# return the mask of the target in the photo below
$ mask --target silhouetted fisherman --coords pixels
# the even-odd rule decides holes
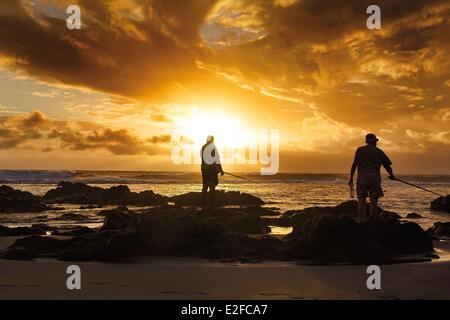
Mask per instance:
[[[202,196],[203,206],[206,207],[208,203],[212,208],[214,205],[214,195],[215,189],[218,184],[218,173],[221,173],[222,177],[224,174],[220,161],[220,157],[219,153],[214,144],[214,136],[208,135],[206,144],[202,146],[201,151],[201,156],[202,162],[201,166],[203,187],[202,188]],[[209,197],[207,197],[208,193],[209,188]]]
[[[353,163],[351,169],[349,185],[353,185],[353,177],[357,168],[358,172],[356,191],[358,199],[358,214],[360,221],[364,221],[366,217],[366,198],[370,196],[370,213],[371,217],[376,218],[379,216],[378,207],[378,198],[384,196],[381,186],[381,180],[380,167],[383,166],[388,173],[390,179],[395,179],[391,166],[392,162],[391,161],[382,150],[377,147],[377,143],[379,140],[374,133],[368,133],[365,138],[366,146],[359,147],[356,151]]]

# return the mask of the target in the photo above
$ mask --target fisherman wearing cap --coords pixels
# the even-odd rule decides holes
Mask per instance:
[[[366,217],[366,198],[370,196],[370,217],[375,218],[379,216],[378,207],[378,198],[384,195],[381,185],[380,167],[383,166],[388,173],[390,179],[394,180],[395,178],[391,165],[392,163],[383,151],[377,147],[377,142],[380,140],[372,133],[367,134],[365,139],[366,145],[358,148],[356,151],[353,163],[351,168],[350,179],[348,184],[352,186],[354,174],[357,168],[358,171],[356,191],[358,199],[358,214],[360,221],[364,221]]]
[[[207,206],[207,200],[208,188],[209,190],[209,202],[210,206],[214,206],[214,195],[215,189],[218,184],[218,173],[220,172],[223,177],[224,173],[220,161],[220,156],[214,144],[214,137],[210,135],[207,138],[207,142],[202,146],[201,151],[201,156],[202,162],[201,166],[203,187],[202,188],[202,194],[203,206]]]

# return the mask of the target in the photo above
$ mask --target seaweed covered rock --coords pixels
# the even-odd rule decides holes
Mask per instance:
[[[340,216],[345,217],[354,218],[358,217],[358,203],[355,199],[338,204],[337,206],[330,206],[318,207],[320,206],[311,207],[300,210],[291,210],[287,211],[282,215],[278,221],[279,225],[286,226],[292,226],[297,225],[304,223],[306,219],[326,214]],[[379,208],[378,208],[380,216],[385,219],[397,220],[402,218],[399,214]],[[369,217],[370,213],[370,206],[368,203],[366,206],[366,216]]]
[[[415,212],[407,214],[406,218],[409,219],[419,219],[424,218],[424,217],[417,213],[413,213]]]
[[[311,260],[322,263],[344,262],[349,263],[387,262],[397,255],[406,254],[427,253],[433,250],[431,238],[416,224],[411,222],[403,223],[399,220],[387,218],[359,223],[349,216],[323,213],[318,214],[306,213],[302,219],[297,217],[293,232],[282,239],[269,235],[268,220],[264,216],[264,210],[253,208],[220,208],[204,210],[192,207],[165,205],[135,212],[122,207],[103,212],[104,223],[102,228],[81,234],[67,240],[32,237],[17,240],[10,248],[0,251],[0,257],[12,259],[30,259],[43,256],[56,258],[62,260],[85,260],[122,261],[141,256],[189,256],[225,260],[257,261],[264,259],[286,260],[291,259]]]
[[[446,196],[437,198],[431,202],[430,207],[431,210],[442,211],[449,213],[450,213],[450,195],[446,195]]]
[[[12,228],[0,225],[0,236],[19,236],[40,235],[45,235],[47,231],[49,231],[53,229],[46,225],[34,225],[30,227],[10,227]]]
[[[23,257],[39,257],[44,255],[64,260],[74,260],[78,259],[87,260],[95,259],[110,261],[121,261],[136,256],[168,255],[177,256],[217,257],[217,252],[213,248],[215,244],[223,246],[227,245],[223,237],[226,233],[239,234],[244,238],[253,233],[263,234],[269,231],[264,221],[258,214],[241,211],[237,208],[210,210],[187,209],[174,206],[162,206],[149,209],[136,213],[123,207],[107,211],[104,215],[103,227],[97,231],[84,232],[67,241],[61,243],[61,247],[51,247],[44,251],[38,239],[25,244],[39,243],[36,248],[32,245],[24,245],[22,241],[14,243],[12,247],[18,247],[26,249],[28,253]],[[235,251],[229,250],[224,259],[247,259],[238,245]],[[248,248],[248,252],[267,252],[267,256],[273,256],[268,250],[258,249],[258,251]],[[0,257],[7,258],[11,256],[10,251],[1,251]],[[255,260],[259,256],[254,253],[250,258]],[[247,242],[251,243],[259,241],[252,238]]]
[[[261,205],[265,202],[260,198],[250,194],[237,191],[230,191],[216,190],[214,195],[214,199],[215,205],[219,206],[230,205]],[[168,201],[173,202],[177,205],[182,206],[189,206],[202,205],[203,203],[202,192],[191,192],[184,194],[170,197]]]
[[[325,263],[334,262],[357,263],[366,263],[387,261],[397,255],[408,254],[418,254],[427,253],[433,250],[432,240],[419,225],[411,222],[404,223],[390,219],[376,219],[361,223],[347,217],[330,214],[323,214],[308,218],[300,224],[294,227],[293,233],[285,237],[291,245],[287,253],[289,257],[299,259],[308,259]]]
[[[57,229],[52,232],[51,235],[66,236],[77,236],[89,234],[96,232],[94,230],[88,227],[84,226],[76,226],[74,227],[69,227],[61,229]]]
[[[14,188],[4,185],[0,186],[0,213],[40,212],[53,209],[44,203],[43,203],[40,198],[28,192],[12,189]]]
[[[446,239],[446,240],[450,239],[450,222],[437,222],[431,227],[426,231],[429,236],[435,239]]]
[[[69,182],[60,182],[56,188],[48,191],[43,198],[46,202],[51,203],[89,204],[90,205],[160,205],[166,203],[166,197],[156,194],[152,191],[143,191],[138,193],[130,191],[129,187],[124,185],[115,186],[106,189],[98,187],[94,187],[80,182],[75,183]]]

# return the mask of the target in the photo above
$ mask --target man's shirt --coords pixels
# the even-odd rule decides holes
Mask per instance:
[[[374,145],[368,143],[368,145],[360,147],[356,150],[354,162],[357,166],[358,172],[358,179],[368,177],[372,177],[381,179],[380,170],[380,166],[389,167],[392,163],[385,153]]]
[[[201,158],[202,162],[201,167],[202,170],[209,170],[220,171],[221,169],[220,156],[218,151],[213,143],[208,143],[204,145],[203,145],[201,149]]]

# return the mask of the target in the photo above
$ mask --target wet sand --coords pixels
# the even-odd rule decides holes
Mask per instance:
[[[213,262],[201,259],[156,257],[142,259],[135,263],[123,264],[114,264],[95,262],[64,262],[48,259],[39,259],[35,261],[16,261],[0,260],[0,299],[450,299],[450,241],[442,241],[434,243],[441,259],[423,263],[408,263],[382,266],[381,290],[368,290],[366,286],[366,266],[314,266],[283,262],[267,262],[252,264],[241,264]],[[74,263],[81,267],[82,279],[82,290],[68,290],[66,286],[66,267]],[[16,238],[3,236],[0,240],[0,249],[10,245]]]

